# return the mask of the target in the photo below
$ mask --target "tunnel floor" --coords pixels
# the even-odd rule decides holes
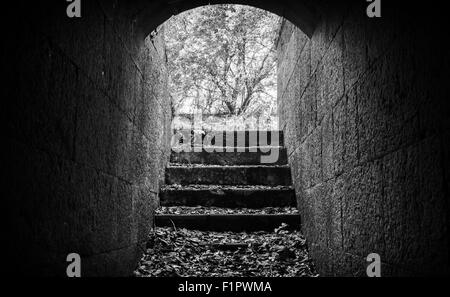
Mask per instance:
[[[138,277],[310,277],[317,276],[312,262],[309,258],[305,239],[299,231],[287,230],[286,225],[282,225],[272,232],[261,231],[255,232],[217,232],[167,228],[157,228],[151,235],[147,246],[147,250],[134,273]]]
[[[273,144],[269,154],[275,153],[278,157],[269,164],[262,162],[262,155],[266,153],[258,149],[250,151],[249,147],[260,147],[261,139],[250,139],[251,134],[241,131],[245,138],[246,148],[220,154],[204,151],[187,153],[172,152],[171,162],[166,170],[166,184],[160,191],[160,208],[156,211],[155,222],[156,229],[150,236],[147,246],[147,250],[135,272],[135,276],[220,276],[224,277],[239,276],[294,277],[315,275],[313,265],[309,258],[305,239],[300,232],[300,215],[297,209],[297,203],[281,131],[276,131],[268,134],[273,135],[281,135],[281,140]],[[227,131],[215,132],[222,136],[226,137]]]

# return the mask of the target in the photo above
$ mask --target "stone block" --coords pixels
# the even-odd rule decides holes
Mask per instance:
[[[343,157],[345,171],[355,167],[358,163],[359,157],[358,128],[357,115],[357,102],[356,91],[350,91],[345,99],[346,100],[345,115],[345,130],[343,147],[344,153],[344,159]]]
[[[305,116],[304,120],[305,124],[302,131],[301,136],[302,134],[301,141],[312,132],[318,124],[317,112],[318,94],[318,83],[317,78],[314,74],[310,80],[302,99],[303,105],[302,105],[305,111]]]
[[[299,81],[298,82],[299,94],[300,96],[298,98],[303,95],[311,77],[311,43],[307,42],[303,47],[301,52],[297,66],[299,69],[298,77]]]
[[[382,222],[383,206],[385,202],[382,195],[382,168],[380,162],[368,163],[361,167],[358,167],[344,174],[345,187],[342,202],[342,225],[343,247],[345,253],[356,255],[367,255],[374,252],[379,253],[383,258],[385,249],[384,242],[384,236],[382,231]]]
[[[339,101],[333,110],[332,125],[332,136],[331,151],[332,149],[330,164],[331,162],[331,174],[335,175],[339,175],[343,173],[344,167],[345,146],[346,142],[345,136],[346,130],[346,98]]]
[[[317,73],[318,85],[318,117],[319,121],[324,117],[337,102],[341,99],[344,94],[343,66],[342,59],[342,30],[339,30],[324,56],[321,62]]]
[[[325,181],[330,180],[334,175],[334,159],[335,155],[334,146],[335,141],[333,133],[334,128],[333,125],[333,116],[330,114],[325,117],[322,123],[321,139],[322,151],[321,155],[322,159],[322,180]]]
[[[345,90],[349,91],[353,86],[362,76],[368,67],[368,61],[366,48],[367,44],[366,38],[366,24],[368,20],[364,14],[357,11],[352,11],[343,23],[343,58],[344,78]]]

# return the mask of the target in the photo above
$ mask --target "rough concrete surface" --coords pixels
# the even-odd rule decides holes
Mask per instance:
[[[418,18],[431,18],[430,9],[392,6],[384,1],[382,19],[369,19],[365,14],[365,7],[354,3],[344,6],[323,7],[322,20],[310,40],[288,20],[283,24],[278,45],[278,105],[280,116],[280,126],[284,132],[304,232],[319,273],[323,275],[365,276],[366,256],[371,253],[379,253],[383,263],[382,276],[428,275],[442,275],[448,273],[448,185],[443,177],[448,176],[448,148],[444,143],[448,136],[448,121],[442,113],[446,99],[441,84],[444,64],[448,65],[448,57],[437,44],[436,27],[427,22],[417,22]]]

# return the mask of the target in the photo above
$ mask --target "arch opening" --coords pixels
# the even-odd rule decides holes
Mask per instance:
[[[158,27],[173,16],[188,10],[203,6],[218,4],[234,4],[252,6],[273,13],[290,21],[303,31],[308,37],[312,36],[317,25],[320,19],[320,15],[318,10],[312,2],[307,0],[295,1],[285,0],[276,2],[268,0],[253,0],[249,1],[229,0],[210,1],[198,0],[193,1],[185,0],[177,1],[153,1],[148,4],[136,14],[135,21],[143,36],[147,36]]]
[[[254,7],[239,5],[222,5],[201,6],[173,17],[161,26],[166,51],[169,82],[168,88],[174,119],[173,130],[188,129],[195,126],[196,130],[278,130],[277,105],[277,57],[276,48],[282,19],[271,13]]]

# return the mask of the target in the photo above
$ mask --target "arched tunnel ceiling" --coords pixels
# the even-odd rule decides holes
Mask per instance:
[[[172,16],[187,10],[206,5],[223,4],[239,4],[252,6],[266,10],[285,18],[301,29],[307,36],[311,37],[314,32],[319,16],[317,9],[310,0],[219,0],[206,1],[204,0],[153,0],[148,1],[140,1],[140,7],[135,19],[139,31],[145,36],[149,34],[168,19]]]

